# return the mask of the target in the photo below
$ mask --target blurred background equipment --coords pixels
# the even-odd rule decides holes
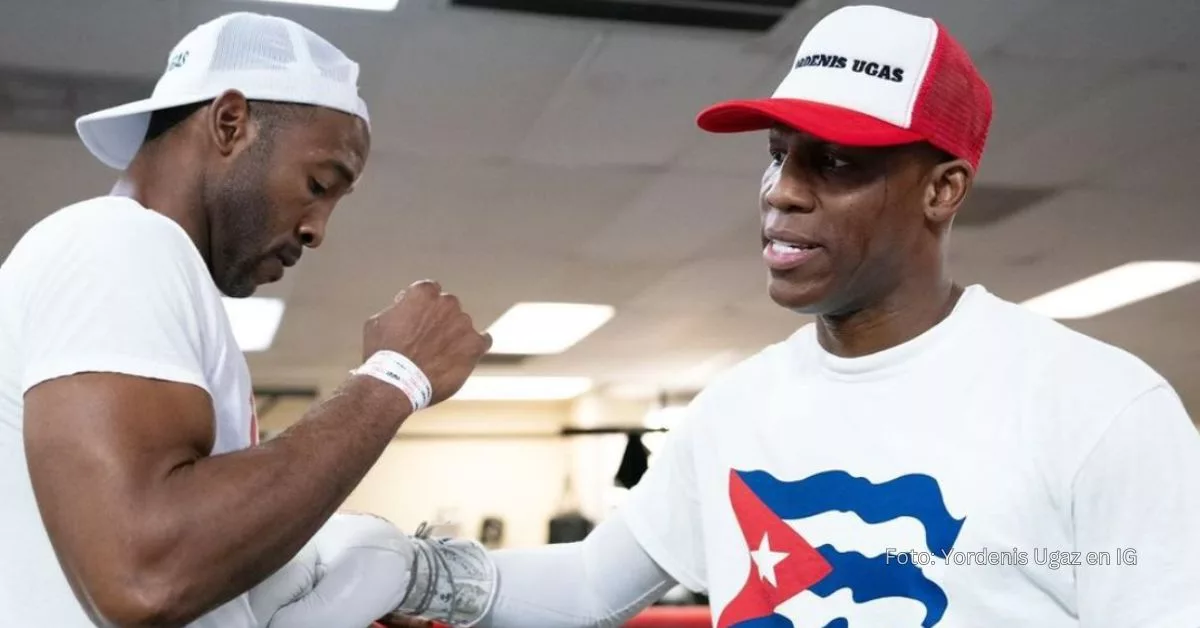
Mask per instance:
[[[562,501],[559,512],[550,519],[548,529],[548,543],[553,544],[578,542],[584,540],[595,526],[594,522],[580,512],[578,497],[575,492],[570,477],[565,480]]]
[[[504,523],[502,518],[492,516],[488,516],[483,519],[480,527],[479,542],[485,547],[489,549],[496,549],[503,546],[504,534]]]

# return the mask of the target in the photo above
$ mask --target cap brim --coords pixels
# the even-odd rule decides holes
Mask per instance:
[[[207,98],[188,97],[168,101],[150,98],[114,107],[85,115],[76,120],[75,127],[80,138],[89,151],[105,165],[120,170],[126,169],[141,146],[148,128],[151,115],[154,111],[201,102]]]
[[[761,130],[780,124],[808,133],[826,141],[849,146],[892,146],[924,141],[924,137],[914,132],[865,114],[840,107],[812,101],[795,99],[771,98],[752,100],[733,100],[716,104],[702,111],[696,119],[700,129],[715,133],[736,133]]]

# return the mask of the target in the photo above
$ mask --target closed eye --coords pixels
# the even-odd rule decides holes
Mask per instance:
[[[309,189],[313,196],[320,198],[325,196],[329,189],[322,185],[314,178],[310,177],[309,180]]]

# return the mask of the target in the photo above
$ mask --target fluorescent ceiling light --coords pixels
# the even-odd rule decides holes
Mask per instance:
[[[458,393],[453,396],[452,400],[521,401],[541,401],[568,400],[579,396],[591,389],[592,381],[585,377],[517,376],[473,376],[468,378]]]
[[[488,328],[493,340],[492,354],[542,355],[562,353],[606,323],[614,314],[614,308],[606,305],[567,303],[518,303],[507,311]]]
[[[387,12],[394,10],[397,6],[400,0],[257,0],[261,2],[268,2],[326,7]]]
[[[1200,263],[1177,261],[1143,261],[1128,263],[1049,292],[1021,304],[1036,312],[1057,319],[1081,319],[1094,316],[1171,291],[1200,280]]]
[[[284,313],[285,305],[282,299],[253,297],[239,299],[223,297],[223,302],[237,343],[243,352],[253,352],[264,351],[270,348]]]

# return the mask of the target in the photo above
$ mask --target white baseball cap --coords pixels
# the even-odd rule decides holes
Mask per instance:
[[[262,100],[320,106],[354,115],[369,123],[367,106],[358,93],[359,66],[321,36],[290,20],[256,13],[239,12],[224,15],[199,26],[182,38],[170,53],[165,70],[149,98],[85,115],[76,121],[76,131],[90,152],[108,166],[122,170],[126,169],[143,142],[152,112],[212,100],[229,90],[239,91],[249,100]]]
[[[883,7],[866,5],[840,8],[820,20],[802,41],[791,69],[770,98],[725,101],[708,108],[697,117],[698,126],[711,132],[726,133],[760,130],[779,122],[831,142],[852,146],[887,146],[925,141],[977,166],[982,156],[992,116],[991,92],[963,47],[937,21]]]

